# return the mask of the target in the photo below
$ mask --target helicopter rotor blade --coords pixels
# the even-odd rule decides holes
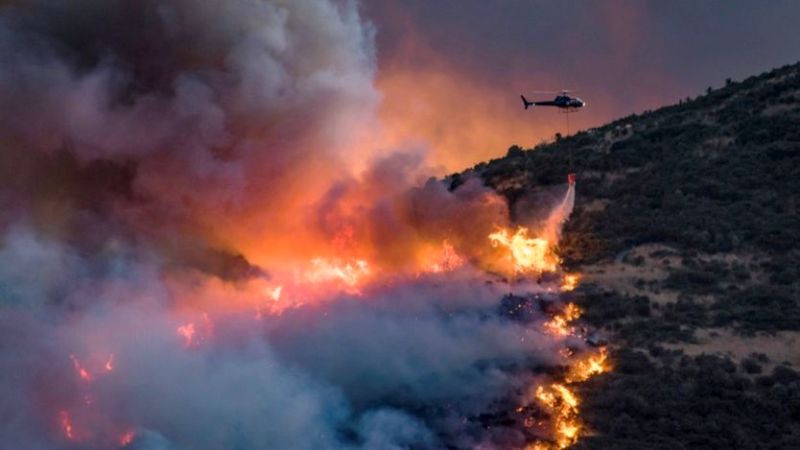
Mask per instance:
[[[530,93],[545,94],[562,94],[578,92],[576,90],[568,89],[561,89],[563,90],[558,90],[554,91],[550,90],[539,90],[529,91]]]

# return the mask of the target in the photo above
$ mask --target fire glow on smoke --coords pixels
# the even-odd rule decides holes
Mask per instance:
[[[323,0],[200,2],[176,0],[22,1],[0,8],[0,103],[17,107],[0,110],[0,369],[8,376],[0,388],[0,447],[35,449],[400,448],[564,448],[583,433],[574,385],[608,369],[605,352],[588,348],[576,324],[580,311],[557,296],[577,286],[576,274],[561,276],[555,247],[574,200],[574,185],[558,192],[559,201],[538,206],[546,218],[535,223],[512,224],[507,201],[472,177],[457,187],[425,176],[434,162],[417,149],[382,148],[371,27],[362,20],[354,3]],[[533,367],[562,367],[560,378],[533,371]],[[497,426],[485,417],[510,417]]]

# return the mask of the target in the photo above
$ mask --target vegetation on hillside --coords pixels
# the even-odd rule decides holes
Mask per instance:
[[[585,385],[587,420],[597,434],[581,442],[580,448],[800,448],[800,375],[784,361],[773,361],[754,347],[752,356],[737,360],[724,355],[684,354],[683,348],[697,342],[698,330],[733,330],[739,337],[800,331],[800,77],[800,65],[792,65],[724,86],[678,104],[626,118],[527,150],[512,146],[506,157],[479,164],[467,172],[449,177],[454,186],[467,176],[476,175],[515,203],[548,185],[563,184],[566,172],[576,171],[578,179],[575,213],[565,227],[560,252],[569,268],[600,267],[614,263],[630,269],[645,265],[665,276],[632,281],[635,295],[597,283],[584,285],[576,295],[591,324],[614,336],[616,370]],[[669,254],[627,255],[644,244],[657,244],[669,249]],[[672,301],[655,300],[667,292]]]

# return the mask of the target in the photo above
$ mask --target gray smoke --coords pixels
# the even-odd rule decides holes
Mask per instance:
[[[559,342],[498,313],[497,302],[505,291],[478,270],[487,229],[509,221],[506,203],[474,180],[452,192],[436,180],[415,187],[407,179],[420,170],[422,160],[411,154],[371,155],[361,141],[376,126],[373,33],[353,2],[328,0],[15,0],[0,3],[0,447],[19,449],[320,449],[502,448],[525,441],[513,424],[487,428],[484,416],[512,410],[537,376],[534,369],[555,365]],[[259,318],[228,305],[252,295],[252,280],[270,280],[270,270],[293,251],[306,258],[300,243],[330,237],[347,225],[364,231],[369,257],[386,267],[402,267],[414,258],[407,249],[447,238],[473,262],[454,273],[416,277],[400,276],[367,286],[358,294],[330,293],[325,300]],[[196,327],[189,344],[175,330],[189,323]]]

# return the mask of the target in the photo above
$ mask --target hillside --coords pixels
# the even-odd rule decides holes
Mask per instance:
[[[585,275],[576,299],[586,310],[586,319],[611,337],[616,370],[585,385],[585,417],[596,434],[579,443],[580,448],[800,448],[800,258],[800,65],[791,65],[739,82],[727,81],[724,86],[678,104],[632,116],[528,150],[513,146],[506,156],[449,177],[455,186],[467,175],[477,175],[516,204],[563,181],[572,160],[578,179],[575,211],[565,230],[560,251],[569,267]]]

